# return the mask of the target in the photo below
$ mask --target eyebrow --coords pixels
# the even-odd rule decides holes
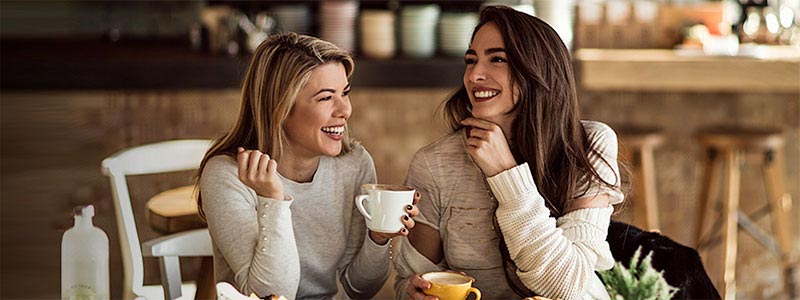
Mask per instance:
[[[506,52],[505,48],[489,48],[484,51],[484,53],[488,55],[501,52],[504,53]],[[470,49],[466,51],[465,55],[477,55],[476,51],[474,49]]]
[[[328,88],[324,88],[318,91],[318,92],[314,94],[314,96],[318,95],[324,92],[336,93],[335,92],[337,91],[334,89]],[[351,84],[348,84],[344,89],[345,91],[349,89],[351,86]]]
[[[491,54],[501,52],[505,53],[507,51],[503,48],[490,48],[486,50],[485,49],[485,54]]]

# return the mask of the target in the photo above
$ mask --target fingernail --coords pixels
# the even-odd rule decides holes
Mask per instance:
[[[406,209],[409,211],[413,210],[413,206],[412,205],[408,205],[407,204]]]
[[[409,218],[407,215],[403,217],[406,222],[407,220],[408,222]]]

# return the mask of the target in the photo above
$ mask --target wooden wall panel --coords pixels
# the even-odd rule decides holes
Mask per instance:
[[[77,205],[92,203],[98,208],[95,223],[107,233],[110,241],[112,297],[120,297],[122,276],[119,244],[108,180],[99,172],[102,159],[126,147],[175,138],[209,138],[220,134],[234,118],[237,102],[237,91],[212,91],[180,92],[72,92],[2,93],[2,213],[2,298],[25,298],[48,299],[58,298],[60,294],[60,242],[63,231],[72,225],[71,208]],[[189,183],[191,173],[169,176],[137,176],[129,181],[137,219],[144,220],[144,202],[159,191]],[[158,283],[158,270],[155,259],[147,259],[146,264],[146,282]],[[141,241],[159,236],[145,224],[138,227]],[[186,278],[191,278],[192,269],[197,267],[197,262],[187,261]]]
[[[94,203],[99,211],[95,222],[110,236],[112,295],[119,297],[122,277],[116,226],[108,181],[100,172],[100,161],[118,150],[135,145],[177,138],[215,138],[227,130],[234,120],[238,106],[239,91],[229,90],[163,91],[26,92],[3,92],[0,96],[0,146],[2,179],[0,183],[0,236],[1,240],[0,299],[58,299],[60,291],[60,243],[62,231],[71,226],[71,208],[79,204]],[[613,124],[630,123],[665,127],[669,139],[656,153],[657,180],[664,232],[682,243],[689,243],[693,226],[684,220],[694,220],[697,185],[699,148],[692,142],[691,135],[696,128],[717,123],[782,126],[787,130],[786,171],[789,190],[796,202],[800,197],[800,99],[797,94],[781,94],[581,92],[583,116]],[[354,134],[374,156],[380,182],[401,183],[414,151],[445,133],[435,110],[450,91],[446,89],[355,89],[352,95],[353,115],[349,123]],[[743,233],[739,269],[740,297],[757,298],[774,298],[779,288],[777,262]],[[193,173],[133,177],[130,182],[138,217],[143,219],[144,201],[159,191],[187,183]],[[762,188],[757,184],[744,190],[742,203],[746,209],[755,209],[754,204],[763,203]],[[148,261],[147,282],[157,283],[158,272],[153,261]],[[158,236],[145,225],[139,227],[142,240]],[[197,262],[187,261],[186,278],[191,277]],[[755,173],[745,171],[744,178],[759,183]],[[793,216],[800,217],[800,205],[795,205]]]

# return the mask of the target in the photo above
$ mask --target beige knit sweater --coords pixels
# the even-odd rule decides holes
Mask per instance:
[[[476,279],[475,286],[481,289],[484,299],[512,299],[519,298],[510,288],[504,275],[498,241],[501,232],[508,246],[511,257],[519,268],[517,274],[527,287],[538,294],[551,298],[572,299],[609,299],[604,287],[594,271],[612,268],[614,261],[605,238],[613,207],[579,209],[554,219],[545,205],[545,201],[539,193],[526,163],[505,171],[487,180],[465,151],[465,138],[462,130],[442,138],[420,150],[413,158],[405,182],[419,191],[423,196],[418,204],[422,214],[415,220],[439,231],[444,251],[444,260],[435,265],[416,251],[406,239],[401,240],[394,261],[398,274],[394,287],[400,300],[406,297],[407,278],[413,274],[445,269],[463,271]],[[594,146],[611,166],[605,164],[597,157],[590,157],[591,162],[603,179],[609,182],[618,182],[616,135],[611,128],[600,122],[582,121]],[[624,197],[618,188],[609,188],[597,183],[584,182],[573,197],[582,197],[603,193],[610,196],[612,204],[620,203]],[[487,185],[496,196],[494,201],[487,190]],[[495,228],[493,221],[495,214],[500,228]]]

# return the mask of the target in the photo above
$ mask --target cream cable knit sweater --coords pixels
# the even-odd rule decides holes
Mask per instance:
[[[496,214],[511,257],[518,267],[517,274],[525,285],[534,292],[551,298],[572,299],[588,298],[595,299],[607,299],[608,296],[602,283],[595,274],[594,270],[606,270],[612,268],[614,261],[606,237],[611,215],[613,211],[613,207],[580,209],[564,215],[557,220],[549,217],[549,212],[533,181],[529,168],[526,163],[492,177],[488,181],[499,202]]]

